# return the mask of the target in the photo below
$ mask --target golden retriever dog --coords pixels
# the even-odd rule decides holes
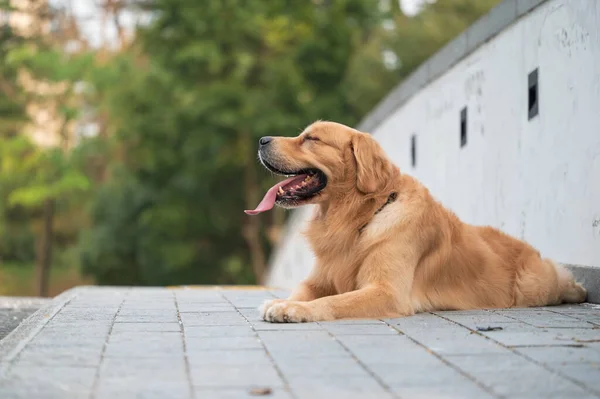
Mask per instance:
[[[290,176],[270,189],[256,209],[245,212],[252,215],[269,210],[275,205],[291,208],[309,204],[317,205],[306,234],[316,256],[316,263],[309,277],[296,288],[288,299],[267,301],[261,308],[263,320],[273,322],[305,322],[352,318],[390,318],[437,310],[461,310],[489,308],[527,307],[584,302],[586,291],[565,268],[542,256],[533,247],[494,228],[474,226],[461,222],[458,217],[435,200],[427,189],[414,178],[401,172],[388,158],[382,148],[372,136],[338,123],[318,121],[309,126],[297,137],[264,137],[260,139],[259,158],[266,168],[276,174]]]

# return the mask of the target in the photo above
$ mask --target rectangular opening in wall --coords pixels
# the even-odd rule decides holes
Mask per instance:
[[[539,110],[538,75],[538,67],[528,75],[528,119],[530,120],[539,114]]]
[[[411,138],[411,163],[413,168],[416,167],[416,135],[412,135]]]
[[[460,115],[460,144],[461,148],[465,146],[467,143],[467,108],[465,107],[461,110]]]

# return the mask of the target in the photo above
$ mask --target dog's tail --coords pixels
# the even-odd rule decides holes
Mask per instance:
[[[581,303],[585,301],[587,296],[587,291],[581,284],[577,283],[572,274],[567,268],[548,259],[544,259],[544,262],[551,264],[555,269],[557,273],[559,294],[559,303]]]

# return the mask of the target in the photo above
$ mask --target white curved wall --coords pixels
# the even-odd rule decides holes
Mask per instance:
[[[564,263],[600,267],[600,0],[556,0],[545,2],[509,26],[418,92],[381,122],[372,132],[401,170],[420,179],[443,204],[457,213],[463,221],[474,224],[488,224],[529,242],[547,256]],[[313,256],[300,232],[312,209],[307,208],[296,212],[288,224],[285,239],[272,258],[268,285],[290,288],[307,275],[312,265]],[[539,115],[528,121],[528,73],[539,67]],[[460,111],[465,106],[468,110],[466,147],[460,147]],[[417,167],[411,167],[410,144],[412,134],[417,136]]]

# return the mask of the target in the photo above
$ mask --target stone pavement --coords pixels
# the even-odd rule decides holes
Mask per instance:
[[[68,291],[37,312],[0,343],[0,398],[161,398],[415,398],[600,398],[600,305],[587,305],[526,309],[460,312],[440,312],[386,320],[360,320],[297,324],[269,324],[259,320],[257,308],[266,298],[285,297],[285,292],[246,288],[182,289],[85,287]]]

